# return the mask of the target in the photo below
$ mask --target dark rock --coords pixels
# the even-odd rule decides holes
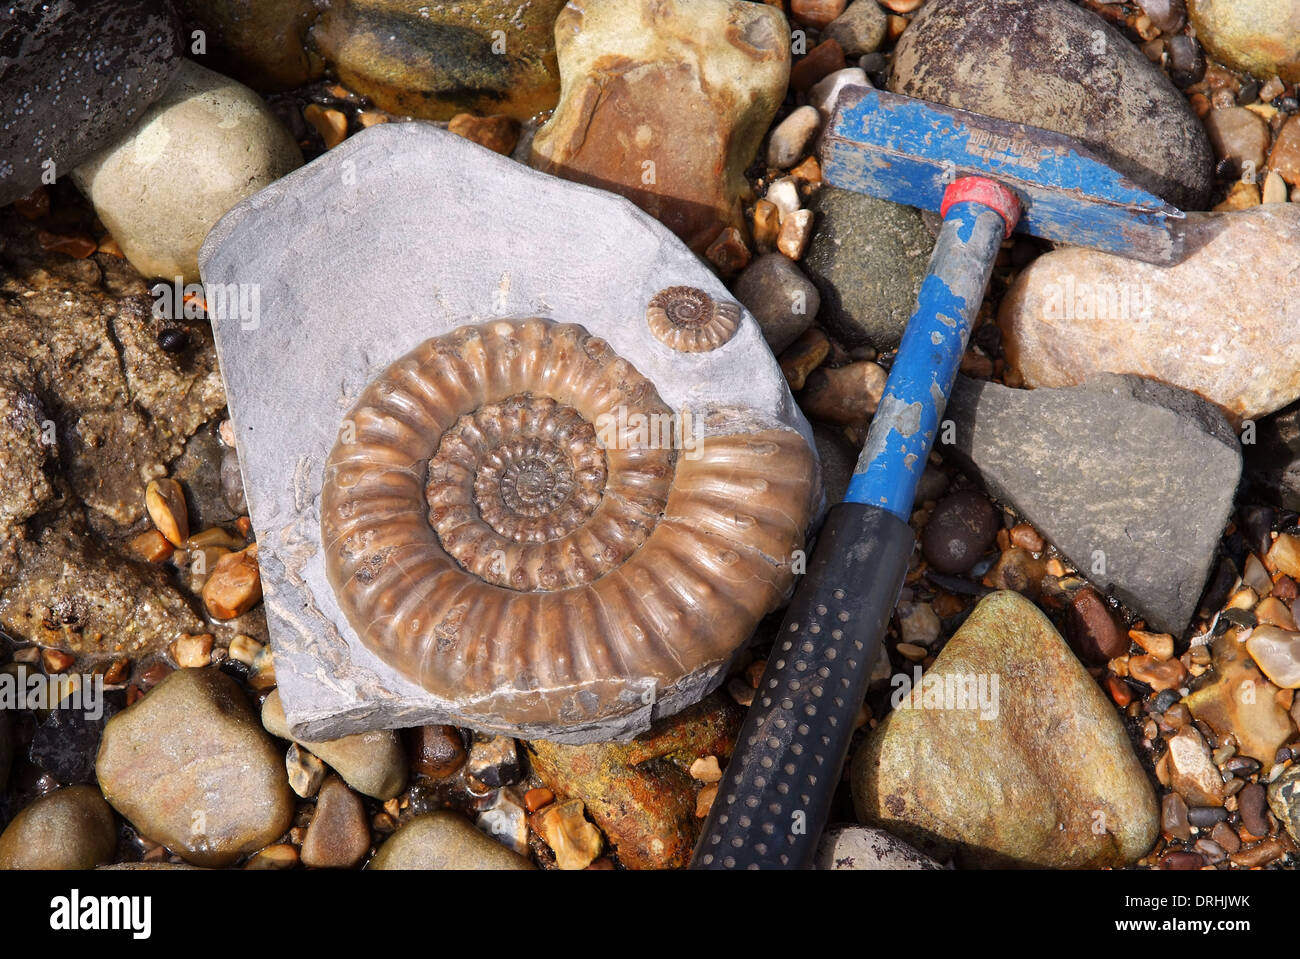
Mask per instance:
[[[1244,432],[1242,448],[1244,456],[1246,477],[1254,491],[1275,505],[1294,510],[1300,509],[1300,403],[1296,403],[1254,424],[1254,436]]]
[[[743,271],[733,287],[736,296],[756,318],[773,353],[778,355],[789,346],[809,327],[820,308],[820,296],[816,286],[805,277],[797,265],[781,253],[770,253],[757,258]]]
[[[1190,824],[1188,818],[1188,808],[1181,796],[1171,791],[1163,797],[1161,803],[1161,830],[1167,837],[1186,841],[1191,839]]]
[[[1053,130],[1079,139],[1140,185],[1184,209],[1203,209],[1209,201],[1213,182],[1213,161],[1203,128],[1186,100],[1126,37],[1095,14],[1062,0],[930,0],[903,34],[897,47],[889,86],[894,92]]]
[[[517,747],[514,738],[502,736],[491,737],[481,736],[471,746],[466,767],[467,774],[484,785],[497,788],[518,782],[521,777],[521,769]]]
[[[820,319],[830,333],[850,346],[868,344],[880,350],[898,346],[903,330],[914,309],[934,241],[916,210],[853,192],[825,186],[809,204],[816,214],[816,228],[802,265],[822,295]]]
[[[1226,809],[1220,806],[1195,806],[1188,810],[1188,823],[1200,829],[1209,829],[1218,823],[1226,820],[1228,814]]]
[[[11,725],[8,711],[0,710],[0,792],[3,792],[7,785],[8,777],[12,762],[13,748]]]
[[[191,39],[195,29],[204,31],[206,53],[198,54],[191,43],[188,56],[206,67],[239,80],[259,90],[276,91],[300,86],[322,74],[323,62],[306,41],[308,29],[319,14],[311,0],[176,0],[176,7],[185,26],[184,35]]]
[[[945,574],[953,575],[966,573],[993,545],[1000,525],[997,512],[987,498],[974,490],[962,490],[950,494],[938,503],[928,519],[921,538],[923,554],[932,567]]]
[[[1090,588],[1085,588],[1076,592],[1067,610],[1065,635],[1071,646],[1084,662],[1092,664],[1102,664],[1129,651],[1129,640],[1127,634],[1116,614],[1096,591]]]
[[[1187,12],[1185,0],[1141,0],[1141,6],[1153,25],[1163,33],[1174,33],[1182,29],[1186,22]]]
[[[0,207],[31,192],[43,182],[47,163],[52,161],[55,176],[70,170],[132,125],[165,88],[180,63],[179,24],[165,0],[100,0],[96,3],[50,2],[43,0],[22,0],[9,4],[0,25],[0,87],[4,92],[4,122],[0,124]]]
[[[839,430],[820,424],[814,424],[813,433],[822,469],[822,474],[828,503],[837,503],[842,501],[857,463],[858,453]]]
[[[1180,88],[1185,88],[1199,82],[1204,77],[1207,65],[1203,50],[1195,38],[1185,34],[1180,34],[1169,38],[1166,42],[1166,49],[1168,60],[1169,75],[1174,84]]]
[[[29,750],[29,760],[63,784],[94,782],[96,757],[104,727],[112,716],[125,707],[125,693],[115,690],[104,692],[99,716],[91,717],[85,709],[59,708],[51,710],[47,719],[36,727]]]
[[[959,378],[946,414],[956,423],[955,454],[999,500],[1013,507],[1101,590],[1142,614],[1153,628],[1180,635],[1193,614],[1233,505],[1241,461],[1235,434],[1219,410],[1193,394],[1136,377],[1102,375],[1082,387],[1025,391]]]

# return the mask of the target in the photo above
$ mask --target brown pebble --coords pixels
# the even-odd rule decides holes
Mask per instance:
[[[1182,840],[1191,840],[1191,829],[1188,819],[1188,807],[1180,795],[1176,793],[1168,793],[1161,799],[1161,829],[1166,838]]]
[[[49,193],[44,185],[37,187],[30,193],[13,201],[14,210],[29,221],[48,215],[50,211]]]
[[[46,251],[62,253],[76,259],[85,259],[94,253],[98,247],[97,243],[87,236],[58,234],[45,231],[38,231],[37,238],[40,245]]]
[[[349,869],[357,866],[365,857],[370,845],[369,823],[362,800],[336,775],[330,775],[321,786],[313,815],[302,844],[301,859],[304,865],[313,868]]]
[[[134,555],[145,562],[154,563],[164,562],[173,555],[174,547],[158,529],[152,529],[132,538],[128,543],[128,550]]]
[[[752,227],[756,248],[761,252],[770,252],[776,248],[780,232],[780,210],[774,203],[765,199],[759,199],[756,204],[753,212]]]
[[[1242,824],[1252,836],[1266,837],[1271,831],[1267,805],[1267,792],[1264,786],[1258,783],[1249,783],[1238,793],[1237,798]]]
[[[822,170],[819,162],[815,156],[809,156],[789,171],[789,175],[807,184],[821,184],[823,177]]]
[[[1229,857],[1233,864],[1243,868],[1253,868],[1265,865],[1284,855],[1288,850],[1283,840],[1277,837],[1273,837],[1264,840],[1254,845],[1243,848]]]
[[[347,135],[347,119],[341,111],[330,108],[325,108],[313,103],[305,107],[303,111],[303,116],[320,135],[327,149],[332,149],[343,141]]]
[[[518,120],[505,116],[492,116],[484,117],[463,113],[452,118],[448,127],[449,131],[465,138],[499,154],[509,156],[514,149],[520,136],[520,124]]]
[[[1041,535],[1030,525],[1026,523],[1019,523],[1009,531],[1009,540],[1010,544],[1032,552],[1042,552],[1045,548],[1045,542]]]
[[[804,92],[833,72],[845,68],[846,62],[843,50],[838,42],[832,38],[824,41],[812,49],[791,68],[789,86],[799,92]]]
[[[1152,633],[1137,629],[1128,631],[1128,636],[1149,654],[1157,659],[1164,660],[1172,658],[1174,651],[1174,641],[1172,635]]]
[[[719,788],[716,783],[704,786],[697,795],[695,814],[697,818],[703,818],[707,816],[716,798]]]
[[[823,363],[831,352],[831,344],[824,332],[818,328],[812,326],[782,353],[779,361],[782,372],[791,390],[796,392],[804,388],[809,375]]]
[[[532,813],[552,803],[555,798],[554,793],[549,788],[539,787],[528,790],[524,795],[525,808],[528,813]]]
[[[800,24],[811,26],[819,30],[823,29],[843,13],[846,6],[846,0],[790,0],[790,13],[792,18]]]
[[[174,547],[181,547],[189,537],[189,524],[187,506],[182,488],[174,479],[162,478],[150,481],[147,485],[145,493],[147,511],[153,524]]]
[[[1132,677],[1150,686],[1157,692],[1169,689],[1178,689],[1188,678],[1187,670],[1179,660],[1162,660],[1150,655],[1129,657],[1129,672]]]
[[[70,668],[75,661],[75,657],[69,653],[62,650],[44,647],[41,651],[41,658],[44,669],[47,674],[56,674],[61,673]]]
[[[249,611],[263,597],[257,558],[257,544],[253,543],[240,551],[227,554],[220,558],[202,589],[202,598],[209,613],[218,620],[233,619]]]
[[[1133,701],[1133,693],[1130,687],[1120,677],[1113,675],[1108,675],[1105,680],[1107,690],[1113,701],[1122,708],[1127,706]]]
[[[871,361],[862,361],[836,368],[819,367],[808,376],[798,400],[801,409],[811,418],[837,425],[865,425],[874,414],[883,394],[888,375],[883,368]]]
[[[1065,632],[1067,640],[1078,656],[1086,663],[1101,664],[1122,655],[1128,651],[1129,642],[1117,615],[1098,592],[1090,587],[1085,587],[1074,594],[1066,614]]]
[[[1173,852],[1162,857],[1159,862],[1159,868],[1165,870],[1197,870],[1202,868],[1205,864],[1204,860],[1199,854],[1187,852]]]
[[[1226,853],[1231,854],[1239,851],[1242,845],[1239,835],[1225,822],[1218,822],[1211,831],[1210,838],[1222,848]]]
[[[462,735],[454,725],[431,724],[411,729],[407,734],[408,749],[412,757],[412,766],[418,774],[437,780],[447,779],[465,764],[467,753]]]
[[[300,859],[299,853],[296,847],[287,843],[265,847],[250,858],[243,868],[250,870],[276,870],[292,868],[297,865]]]
[[[181,668],[200,668],[209,665],[211,661],[211,654],[214,640],[211,634],[194,634],[182,633],[180,637],[169,645],[169,651],[174,662]]]
[[[706,249],[706,259],[725,277],[733,276],[749,264],[752,256],[739,230],[734,227],[726,227]]]

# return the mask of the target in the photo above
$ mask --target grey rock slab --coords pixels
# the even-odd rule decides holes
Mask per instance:
[[[1141,614],[1154,629],[1182,634],[1194,612],[1230,512],[1241,471],[1241,452],[1235,435],[1220,410],[1192,393],[1134,376],[1102,375],[1077,388],[1019,390],[960,377],[945,415],[955,423],[955,445],[938,447],[978,475],[995,498],[1012,507],[1047,538],[1094,584]]]
[[[826,870],[879,870],[898,871],[943,869],[939,863],[885,830],[869,826],[837,825],[827,829],[820,843],[816,860],[816,868]]]
[[[7,5],[0,17],[0,89],[3,93],[3,108],[0,112],[0,207],[39,187],[50,160],[56,175],[64,174],[132,125],[162,92],[180,64],[180,29],[170,5],[160,0],[74,2],[70,0],[25,0]]]
[[[584,325],[651,380],[669,407],[694,411],[743,406],[753,426],[795,430],[814,450],[813,439],[753,316],[742,309],[738,331],[723,347],[706,353],[677,354],[652,337],[645,320],[646,303],[669,285],[692,285],[721,301],[736,302],[711,271],[662,225],[619,196],[538,173],[427,123],[401,123],[372,127],[236,207],[211,231],[198,258],[212,308],[215,288],[257,291],[257,314],[230,310],[212,320],[242,463],[246,496],[258,538],[265,607],[285,711],[295,737],[315,742],[382,727],[397,728],[456,721],[455,705],[405,679],[363,646],[341,611],[327,579],[320,539],[320,492],[324,466],[344,417],[369,382],[417,344],[461,326],[502,317],[539,316]],[[631,735],[704,695],[724,678],[724,666],[689,676],[667,696],[653,698],[620,719],[520,728],[507,722],[474,724],[504,734],[579,743]]]

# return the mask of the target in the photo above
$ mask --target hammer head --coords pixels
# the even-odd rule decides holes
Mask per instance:
[[[830,184],[905,205],[938,212],[947,185],[962,177],[974,175],[994,178],[1017,193],[1025,210],[1016,231],[1060,242],[1090,247],[1163,266],[1180,261],[1183,255],[1185,214],[1143,189],[1105,163],[1082,144],[1059,133],[963,111],[858,85],[841,92],[819,148],[824,178]]]

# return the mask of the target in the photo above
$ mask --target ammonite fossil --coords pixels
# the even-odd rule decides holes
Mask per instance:
[[[647,323],[657,339],[680,352],[706,352],[717,348],[729,341],[739,325],[740,311],[736,304],[716,301],[703,290],[687,286],[674,286],[661,291],[652,298],[647,308]]]
[[[397,670],[455,707],[468,724],[481,717],[496,726],[592,721],[645,706],[645,690],[662,699],[705,666],[725,663],[787,591],[817,493],[814,456],[799,433],[784,428],[755,428],[742,411],[713,410],[694,424],[664,403],[654,385],[608,345],[579,326],[526,318],[468,326],[425,342],[372,381],[345,422],[326,466],[320,518],[327,573],[342,610],[364,645]]]

